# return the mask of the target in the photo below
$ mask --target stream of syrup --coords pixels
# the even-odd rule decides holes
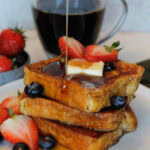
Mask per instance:
[[[68,32],[69,28],[68,30],[69,18],[69,0],[66,0],[66,63],[65,61],[66,65],[67,66],[68,62]],[[67,72],[67,67],[66,67],[64,68],[66,69],[65,72]]]

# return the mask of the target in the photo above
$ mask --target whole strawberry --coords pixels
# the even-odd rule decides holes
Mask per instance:
[[[1,32],[0,37],[0,54],[2,54],[8,56],[15,56],[21,52],[21,50],[22,52],[25,46],[25,39],[23,34],[24,32],[20,29],[17,27],[14,29],[6,29]]]
[[[6,56],[0,55],[0,72],[3,72],[8,71],[12,69],[12,61],[8,58]]]

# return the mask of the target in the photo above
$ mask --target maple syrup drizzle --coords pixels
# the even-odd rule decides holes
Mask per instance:
[[[68,30],[69,16],[69,0],[66,0],[66,62],[65,63],[67,67],[68,62]],[[65,72],[67,72],[67,68],[66,66],[65,68]]]

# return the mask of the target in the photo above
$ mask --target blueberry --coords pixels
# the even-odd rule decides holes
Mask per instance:
[[[105,64],[104,68],[104,72],[106,72],[111,71],[116,69],[116,67],[115,63],[111,62],[110,62],[106,64]]]
[[[43,87],[38,83],[36,83],[32,82],[32,83],[26,86],[24,90],[25,94],[30,97],[35,98],[33,97],[38,97],[42,96],[43,92]]]
[[[29,150],[29,148],[27,144],[23,143],[18,143],[14,145],[13,150]]]
[[[126,104],[126,98],[122,96],[115,96],[111,98],[110,102],[113,107],[117,109],[123,108]]]
[[[43,149],[44,150],[49,150],[54,147],[55,147],[56,143],[56,140],[51,136],[45,136],[44,138],[40,138],[39,141],[39,147]]]
[[[15,57],[14,60],[14,65],[16,65],[18,67],[23,66],[21,65],[25,64],[26,60],[27,62],[28,57],[27,53],[23,51],[24,52],[22,52]]]
[[[3,140],[3,137],[0,132],[0,142],[4,141]]]

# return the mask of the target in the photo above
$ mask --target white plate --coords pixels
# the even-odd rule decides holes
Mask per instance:
[[[120,142],[111,148],[109,149],[112,150],[150,150],[150,89],[147,88],[141,85],[140,86],[137,92],[136,93],[136,99],[131,102],[131,106],[137,117],[138,121],[138,127],[136,131],[132,133],[129,133],[125,135],[121,138]],[[5,98],[9,96],[16,95],[18,90],[23,91],[23,86],[24,88],[23,81],[22,79],[21,79],[5,85],[0,87],[0,99],[1,101]],[[12,150],[12,145],[5,141],[1,144],[0,145],[0,150]]]

